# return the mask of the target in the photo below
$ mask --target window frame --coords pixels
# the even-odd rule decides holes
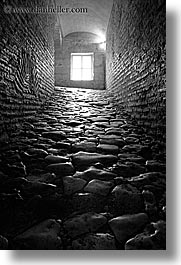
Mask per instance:
[[[71,71],[70,72],[70,80],[72,81],[76,81],[80,82],[81,80],[81,82],[88,81],[93,81],[94,79],[94,53],[92,52],[88,52],[90,53],[71,53],[70,64]],[[83,57],[85,56],[91,56],[91,79],[84,80],[82,79],[83,69],[90,69],[88,68],[84,68],[82,67],[83,63]],[[76,68],[81,70],[81,79],[79,80],[75,80],[71,77],[73,77],[73,69],[77,69],[75,68],[73,68],[73,57],[76,56],[81,56],[81,68]]]

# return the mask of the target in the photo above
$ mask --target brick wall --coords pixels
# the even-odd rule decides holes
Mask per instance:
[[[114,96],[117,100],[119,106],[124,106],[130,114],[139,124],[144,126],[151,133],[158,137],[165,137],[165,131],[166,115],[165,111],[166,97],[166,76],[165,25],[165,1],[161,0],[120,0],[114,0],[113,7],[107,31],[107,57],[106,62],[107,82],[107,88]]]
[[[55,19],[54,15],[39,14],[11,13],[4,9],[5,5],[1,2],[0,7],[0,139],[4,140],[11,131],[15,129],[21,121],[32,117],[41,105],[49,96],[52,92],[54,87],[54,54],[53,31]],[[33,7],[37,6],[42,7],[47,5],[51,5],[51,1],[46,0],[42,1],[30,0],[15,0],[7,2],[13,7]]]
[[[72,33],[63,38],[62,46],[60,46],[58,40],[55,44],[55,83],[57,86],[76,87],[88,88],[97,89],[105,89],[105,53],[99,46],[97,42],[97,37],[95,34],[83,32],[75,32],[77,33]],[[94,81],[70,81],[71,57],[71,53],[94,53]]]

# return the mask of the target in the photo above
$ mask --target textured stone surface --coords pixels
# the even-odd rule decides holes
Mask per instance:
[[[55,185],[48,183],[49,184],[37,181],[29,181],[25,182],[22,186],[22,192],[26,194],[27,195],[32,195],[30,196],[38,194],[45,195],[49,195],[55,193],[57,188],[56,185]]]
[[[106,59],[107,87],[118,103],[118,108],[123,105],[133,118],[142,126],[162,139],[165,138],[166,118],[166,110],[165,106],[166,102],[166,38],[165,0],[157,1],[152,0],[148,2],[139,0],[137,1],[124,1],[114,0],[113,7],[111,14],[107,34],[107,54]]]
[[[100,233],[96,233],[98,234],[92,234],[84,236],[78,239],[73,241],[71,249],[76,250],[114,250],[116,249],[115,240],[114,236],[111,235],[107,233],[106,234]]]
[[[56,175],[53,173],[47,173],[43,174],[39,174],[38,176],[36,175],[29,175],[27,176],[27,180],[31,181],[35,181],[47,183],[52,183],[52,184],[54,183],[56,179]]]
[[[0,234],[8,240],[7,248],[20,249],[62,249],[116,249],[121,250],[125,248],[146,249],[147,245],[140,243],[139,234],[144,234],[149,242],[153,249],[164,249],[164,232],[156,233],[154,242],[150,238],[156,229],[152,224],[150,229],[149,221],[157,224],[159,220],[164,223],[166,219],[166,200],[165,155],[166,149],[164,143],[155,140],[145,133],[144,129],[131,121],[127,112],[123,110],[119,113],[114,100],[106,91],[99,91],[62,88],[56,88],[55,92],[50,99],[44,106],[29,122],[22,125],[23,129],[17,130],[17,134],[12,134],[11,144],[4,142],[0,149],[0,183],[0,210],[1,214],[0,223]],[[40,232],[32,233],[34,225],[51,218],[55,220],[63,220],[63,224],[55,237],[50,236],[47,228],[42,233],[39,225]],[[139,219],[142,224],[142,218],[133,218],[134,214],[146,213],[148,217],[148,230],[144,230],[145,226],[141,227],[135,223]],[[123,218],[126,225],[118,229],[112,229],[108,222],[116,218]],[[17,241],[12,239],[21,235],[25,232],[32,232],[31,239]],[[107,155],[97,148],[101,145],[109,145],[111,154]],[[116,241],[122,230],[130,235],[122,241]],[[77,143],[80,148],[92,150],[96,147],[96,152],[77,151],[75,147]],[[131,245],[125,242],[138,235],[139,241]],[[113,146],[119,147],[119,151],[116,155]],[[58,248],[55,243],[58,236]],[[125,222],[125,214],[129,215]]]
[[[157,223],[153,223],[152,225],[153,227],[151,228],[155,231],[146,231],[143,233],[137,235],[133,238],[127,241],[125,245],[125,249],[128,250],[166,250],[166,223],[163,221],[158,221]]]
[[[142,212],[144,210],[144,206],[142,196],[139,191],[139,190],[132,186],[128,184],[121,184],[123,185],[118,185],[114,188],[112,192],[112,196],[110,204],[110,211],[117,215],[136,213]]]
[[[117,164],[114,168],[114,173],[115,173],[124,177],[130,177],[138,175],[145,172],[145,167],[142,165],[138,164],[134,162],[125,161],[124,164],[119,162]]]
[[[49,138],[55,141],[60,141],[61,139],[65,139],[66,134],[64,132],[60,131],[51,131],[47,132],[43,132],[42,135],[44,137]]]
[[[1,34],[0,46],[2,47],[1,62],[1,80],[5,80],[1,84],[0,99],[0,103],[2,107],[0,121],[0,142],[2,134],[2,142],[6,141],[12,129],[16,131],[22,122],[28,120],[34,116],[36,112],[54,90],[53,56],[54,51],[53,46],[53,30],[55,23],[55,16],[49,17],[50,24],[42,31],[42,27],[46,22],[48,18],[48,13],[41,17],[41,14],[31,14],[31,19],[26,19],[26,14],[22,12],[15,12],[8,15],[3,11],[6,6],[2,1],[1,6],[1,25],[4,30]],[[32,8],[36,5],[36,1],[32,1],[25,1],[21,3],[28,8]],[[21,130],[27,131],[33,127],[27,125]],[[7,6],[14,7],[14,1],[9,1]],[[47,0],[41,3],[42,7],[46,7],[48,4]],[[41,58],[46,58],[46,60],[40,59]],[[8,38],[8,42],[4,40]]]
[[[46,169],[47,171],[55,173],[55,174],[60,176],[73,175],[74,171],[74,169],[71,163],[59,163],[55,164],[52,164],[47,166]]]
[[[79,152],[73,155],[73,163],[76,167],[83,166],[88,166],[99,162],[105,164],[112,164],[117,161],[117,157],[113,155],[102,155],[98,153],[97,153]]]
[[[103,144],[115,145],[119,147],[123,147],[125,145],[125,141],[119,136],[115,135],[103,135],[98,137],[100,137],[100,143]]]
[[[36,148],[32,148],[28,150],[28,154],[35,156],[44,157],[46,157],[48,154],[45,150]]]
[[[88,169],[82,172],[78,172],[73,176],[75,177],[82,178],[88,181],[93,180],[91,179],[107,180],[111,180],[115,178],[116,176],[116,174],[112,173],[113,172],[103,170],[95,167],[93,166]]]
[[[100,212],[104,211],[104,207],[106,203],[107,199],[106,197],[98,195],[99,194],[81,192],[80,193],[76,193],[70,200],[70,206],[68,210],[70,213],[76,212],[80,213],[93,211],[96,212]]]
[[[158,208],[157,207],[156,199],[153,193],[154,192],[152,192],[148,190],[143,190],[142,193],[144,200],[145,207],[145,211],[146,211],[150,219],[151,220],[153,221],[157,219]]]
[[[166,186],[165,185],[165,178],[166,178],[165,174],[158,172],[149,172],[147,173],[141,174],[138,176],[136,176],[130,179],[130,183],[134,183],[134,185],[138,186],[138,187],[146,185],[154,185],[152,184],[160,185],[160,187]]]
[[[92,142],[88,142],[84,141],[85,142],[81,142],[73,145],[72,147],[74,152],[82,151],[89,152],[96,152],[96,144]]]
[[[109,192],[113,185],[113,183],[107,181],[103,181],[94,179],[95,180],[90,181],[84,189],[85,192],[88,192],[98,194],[104,196],[108,195]]]
[[[60,224],[54,220],[53,219],[49,219],[39,224],[34,226],[23,233],[14,238],[14,242],[13,242],[16,249],[20,249],[43,250],[55,250],[62,249],[62,241],[60,237],[59,236],[60,228]]]
[[[70,176],[65,176],[63,179],[64,191],[65,195],[72,195],[74,193],[79,191],[83,189],[83,188],[86,184],[87,182],[85,180],[77,178],[74,178]]]
[[[132,215],[128,215],[117,217],[109,221],[109,224],[117,240],[122,244],[124,244],[127,240],[128,239],[135,235],[143,228],[144,228],[149,221],[148,216],[144,213],[140,213],[138,214]]]
[[[68,235],[72,238],[74,238],[81,235],[82,234],[96,231],[107,222],[107,219],[102,215],[94,213],[88,213],[80,215],[68,220],[63,224],[65,229],[66,230]]]
[[[50,155],[46,157],[45,156],[45,161],[49,164],[64,163],[69,161],[69,159],[65,157],[59,156]]]
[[[146,166],[149,172],[165,172],[166,167],[164,163],[160,163],[160,162],[153,160],[150,160],[146,161]]]
[[[101,144],[97,146],[97,150],[98,150],[103,153],[108,154],[116,154],[114,155],[118,154],[119,150],[118,146],[114,145],[106,144]]]

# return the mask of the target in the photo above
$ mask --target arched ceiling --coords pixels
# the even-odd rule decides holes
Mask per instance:
[[[113,1],[114,0],[55,0],[57,6],[61,6],[63,8],[87,8],[87,13],[67,13],[69,14],[63,13],[65,14],[61,13],[58,14],[58,18],[60,22],[62,34],[64,36],[74,32],[90,32],[96,34],[102,38],[103,40],[105,38],[108,23],[112,7]]]

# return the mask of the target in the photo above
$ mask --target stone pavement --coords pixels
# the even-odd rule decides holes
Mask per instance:
[[[165,249],[166,179],[165,178],[165,143],[156,140],[151,136],[145,134],[144,128],[137,127],[124,110],[117,107],[116,103],[113,98],[104,91],[57,88],[55,93],[36,116],[23,124],[12,136],[9,142],[4,144],[1,148],[0,163],[0,249],[74,249],[119,250],[124,249],[128,250],[137,249]]]

